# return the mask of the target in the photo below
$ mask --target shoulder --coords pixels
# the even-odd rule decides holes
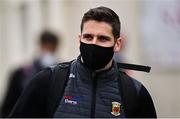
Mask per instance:
[[[36,74],[34,76],[31,81],[29,85],[33,86],[31,87],[35,87],[38,86],[36,87],[43,86],[47,86],[49,83],[51,78],[51,74],[52,74],[51,68],[46,68],[42,70]]]
[[[54,75],[54,72],[58,71],[60,69],[64,69],[69,67],[71,63],[71,60],[70,62],[66,62],[55,64],[57,65],[50,66],[46,68],[45,68],[36,74],[33,78],[33,80],[36,80],[36,82],[42,81],[40,80],[46,81],[50,80],[52,75]]]
[[[21,67],[19,67],[11,71],[11,78],[14,77],[22,76],[23,74],[23,68]]]
[[[143,91],[143,92],[147,92],[147,90],[141,82],[134,78],[128,75],[124,72],[120,71],[120,73],[122,76],[126,81],[125,82],[127,83],[132,83],[135,88],[138,95],[140,95],[140,91],[142,94],[142,89]],[[130,84],[126,84],[128,85]]]
[[[143,84],[136,79],[132,77],[129,76],[133,82],[139,96],[140,92],[144,86],[143,85]]]
[[[140,102],[151,102],[149,103],[153,105],[152,99],[150,93],[149,92],[143,84],[134,78],[131,77],[126,74],[127,76],[128,78],[129,76],[130,81],[131,79],[136,89],[137,94],[138,96],[138,100],[139,98]]]
[[[130,77],[131,81],[132,80],[137,91],[138,96],[141,96],[146,95],[147,97],[147,94],[149,98],[150,96],[150,95],[148,91],[144,85],[139,81],[136,79],[129,76],[127,77]]]
[[[39,72],[33,77],[31,82],[30,83],[31,86],[34,87],[43,87],[41,86],[45,87],[50,85],[55,76],[59,74],[60,71],[66,71],[68,70],[63,70],[64,69],[68,69],[72,61],[68,62],[66,62],[60,63],[56,65],[45,68]],[[60,70],[61,68],[62,70]]]

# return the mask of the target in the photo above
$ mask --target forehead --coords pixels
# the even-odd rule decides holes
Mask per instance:
[[[101,22],[93,20],[88,20],[90,21],[86,21],[83,26],[82,33],[82,34],[87,33],[89,33],[97,35],[104,35],[113,36],[112,31],[112,26],[109,24],[105,22]]]

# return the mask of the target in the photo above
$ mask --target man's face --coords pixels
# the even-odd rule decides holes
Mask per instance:
[[[112,33],[112,27],[108,24],[105,22],[99,22],[94,20],[90,20],[86,22],[85,22],[83,26],[81,37],[81,42],[83,42],[89,44],[94,44],[105,47],[110,47],[114,45],[114,37]]]
[[[115,39],[112,32],[112,26],[105,22],[99,22],[94,20],[90,20],[86,22],[85,22],[83,26],[82,32],[79,36],[79,40],[84,43],[89,44],[94,44],[105,47],[110,47],[115,46],[114,51],[118,50],[119,52],[120,46],[120,39],[116,39],[119,40],[118,43],[119,49],[115,48],[117,47],[117,41],[115,44]]]

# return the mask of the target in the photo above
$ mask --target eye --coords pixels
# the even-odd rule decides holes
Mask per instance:
[[[94,37],[90,34],[83,34],[83,39],[88,40],[86,41],[91,41],[93,38]]]
[[[106,36],[100,36],[98,37],[99,41],[104,42],[110,41],[110,38]]]

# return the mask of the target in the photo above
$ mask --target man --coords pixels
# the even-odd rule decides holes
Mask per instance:
[[[16,102],[21,94],[32,78],[35,74],[44,68],[48,66],[56,64],[57,62],[55,55],[56,50],[57,51],[59,39],[58,38],[55,34],[49,31],[43,31],[40,36],[39,43],[40,53],[38,57],[31,63],[30,64],[26,64],[20,67],[14,71],[10,77],[7,93],[4,100],[3,104],[1,108],[1,116],[3,117],[7,117],[11,111]]]
[[[55,70],[58,66],[57,65],[53,71],[51,69],[47,69],[41,72],[36,76],[22,96],[16,105],[10,117],[63,117],[70,118],[74,117],[78,118],[82,117],[87,118],[100,117],[98,118],[108,117],[106,118],[137,117],[156,117],[155,109],[151,98],[149,94],[143,85],[139,82],[129,77],[125,74],[119,71],[116,63],[112,59],[114,53],[119,51],[121,47],[120,27],[120,23],[119,18],[115,12],[108,8],[104,7],[96,7],[98,8],[91,9],[85,13],[82,19],[81,26],[81,32],[79,35],[80,52],[80,56],[69,64],[69,71],[65,84],[63,78],[64,77],[62,72],[65,67],[64,65],[59,65],[61,71]],[[57,98],[53,98],[55,93],[57,93],[60,92]],[[54,85],[50,85],[52,81],[55,82]],[[61,82],[57,87],[57,81]],[[42,83],[41,80],[47,81]]]

